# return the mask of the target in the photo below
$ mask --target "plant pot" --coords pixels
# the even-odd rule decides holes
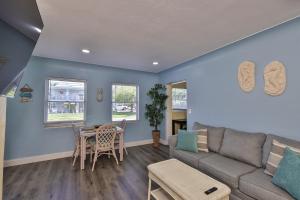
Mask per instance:
[[[160,131],[158,130],[154,130],[152,131],[153,143],[153,147],[154,147],[158,148],[160,144]]]

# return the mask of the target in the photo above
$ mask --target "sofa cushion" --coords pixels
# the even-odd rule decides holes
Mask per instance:
[[[195,168],[198,168],[199,160],[199,159],[204,158],[208,156],[215,154],[211,152],[201,152],[195,153],[182,150],[174,150],[173,155],[173,157],[178,159],[187,164]]]
[[[222,146],[220,150],[220,154],[245,162],[249,164],[251,164],[257,167],[261,167],[262,165],[262,148],[266,138],[265,134],[261,133],[250,133],[239,131],[238,131],[231,129],[226,129],[224,135]]]
[[[276,140],[279,142],[284,144],[295,148],[300,149],[300,141],[293,140],[286,138],[270,134],[268,135],[267,136],[266,141],[263,147],[263,157],[262,161],[263,167],[265,167],[271,150],[273,140],[275,139]]]
[[[214,154],[199,160],[199,169],[205,173],[206,173],[212,176],[228,185],[232,188],[238,188],[239,178],[241,176],[247,173],[254,171],[256,168],[250,165],[231,159],[218,154]]]
[[[258,169],[254,171],[254,172],[240,177],[239,188],[240,191],[256,199],[265,200],[293,200],[293,198],[286,192],[275,185],[271,183],[272,177],[268,175],[266,175],[263,171],[263,169]]]
[[[219,152],[222,143],[223,137],[223,133],[224,135],[225,128],[221,127],[215,127],[201,124],[197,122],[196,121],[193,125],[193,130],[203,129],[207,129],[208,131],[208,149],[211,151],[215,152]]]
[[[232,197],[231,194],[232,195],[236,198],[234,199],[243,200],[255,200],[255,199],[247,195],[242,192],[237,188],[238,189],[233,189],[231,190],[230,199],[231,200],[232,200],[231,197]]]

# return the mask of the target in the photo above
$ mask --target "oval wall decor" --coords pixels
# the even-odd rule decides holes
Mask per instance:
[[[102,102],[103,100],[103,88],[97,88],[96,98],[97,102]]]
[[[286,74],[285,67],[281,62],[277,61],[273,61],[265,67],[264,72],[264,76],[265,84],[264,89],[266,94],[273,96],[277,96],[282,94],[284,91],[286,87]]]
[[[241,89],[246,92],[250,92],[254,89],[255,85],[255,63],[254,63],[250,61],[244,61],[239,65],[238,72],[238,78],[239,84]]]

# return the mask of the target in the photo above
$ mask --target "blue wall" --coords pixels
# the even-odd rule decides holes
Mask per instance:
[[[33,50],[36,42],[27,37],[16,29],[11,26],[0,19],[0,56],[7,58],[8,62],[2,67],[0,67],[0,95],[3,91],[15,78],[23,69],[26,65],[31,56]],[[17,57],[16,59],[16,55],[18,55]]]
[[[20,86],[22,86],[26,83],[30,85],[33,89],[33,102],[25,104],[20,103],[19,92],[15,99],[8,99],[5,156],[5,160],[30,156],[60,152],[73,150],[73,134],[71,128],[44,128],[43,124],[45,79],[48,77],[61,77],[87,80],[87,124],[107,123],[111,121],[111,83],[131,83],[139,85],[140,99],[140,120],[136,122],[129,122],[125,137],[125,141],[138,141],[152,138],[151,133],[152,128],[148,126],[148,122],[144,119],[144,106],[148,100],[146,93],[154,84],[158,82],[158,75],[150,73],[139,72],[130,70],[124,70],[80,63],[57,60],[36,57],[32,57],[27,66],[22,80]],[[104,88],[104,100],[100,104],[96,100],[96,88]]]
[[[186,80],[188,85],[188,107],[192,109],[192,113],[188,115],[188,124],[189,128],[195,120],[208,124],[229,127],[247,131],[260,131],[268,133],[272,133],[295,139],[300,140],[300,18],[270,30],[264,32],[242,41],[171,69],[164,72],[160,73],[160,80],[164,83]],[[286,67],[287,77],[287,88],[282,96],[272,97],[265,94],[264,89],[263,72],[264,66],[274,60],[278,60],[284,63]],[[256,62],[256,87],[252,92],[248,94],[241,91],[237,79],[237,69],[239,64],[245,60],[250,60]]]

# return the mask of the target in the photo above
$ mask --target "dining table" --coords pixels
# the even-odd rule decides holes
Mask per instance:
[[[97,129],[93,127],[84,127],[80,129],[80,146],[81,144],[80,153],[80,166],[81,170],[84,170],[85,166],[86,154],[86,143],[88,138],[93,137],[97,134],[96,133]],[[124,131],[121,127],[117,126],[115,126],[117,135],[119,135],[119,146],[117,147],[119,150],[120,157],[120,161],[123,161],[124,157]]]

